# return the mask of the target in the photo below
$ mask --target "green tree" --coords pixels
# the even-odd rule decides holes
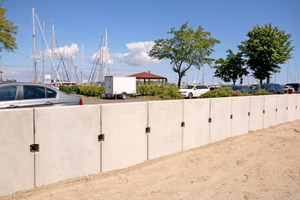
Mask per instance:
[[[280,72],[280,68],[279,64],[284,64],[286,60],[292,58],[291,53],[295,48],[291,45],[292,40],[288,40],[291,38],[291,34],[285,34],[285,31],[279,30],[277,26],[273,28],[271,24],[265,24],[263,27],[255,26],[253,30],[248,32],[247,35],[249,39],[241,42],[242,44],[237,46],[248,59],[247,64],[253,72],[254,77],[260,80],[261,85],[263,80],[267,78],[269,79],[272,73],[276,73]]]
[[[7,19],[6,20],[5,14],[7,10],[8,9],[3,8],[3,4],[4,0],[0,0],[0,50],[1,52],[4,48],[7,52],[14,52],[14,49],[17,49],[17,44],[16,44],[14,35],[16,35],[18,30],[18,27],[14,25],[15,24]]]
[[[220,41],[210,36],[210,32],[204,32],[202,27],[200,26],[194,31],[192,27],[188,27],[188,22],[187,22],[181,26],[179,30],[175,30],[175,27],[171,29],[170,34],[174,34],[174,37],[170,39],[161,39],[155,40],[155,44],[151,50],[149,56],[160,60],[165,58],[170,59],[173,71],[178,74],[178,87],[180,87],[182,77],[184,77],[187,70],[193,65],[199,69],[202,65],[206,63],[210,64],[213,59],[207,57],[213,52],[214,52],[213,48],[216,43],[220,43]]]
[[[227,58],[225,60],[222,58],[218,59],[216,62],[216,64],[220,64],[213,67],[213,68],[217,68],[216,69],[214,77],[218,77],[225,81],[226,82],[230,82],[231,80],[235,86],[236,81],[238,78],[242,78],[243,75],[247,75],[249,73],[246,68],[243,67],[245,63],[245,61],[243,58],[242,52],[239,52],[236,54],[233,53],[232,50],[229,49],[225,52],[228,52]]]

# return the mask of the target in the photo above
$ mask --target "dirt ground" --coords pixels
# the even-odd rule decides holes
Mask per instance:
[[[300,119],[266,129],[253,132],[197,148],[152,160],[127,168],[68,180],[27,190],[20,191],[10,195],[0,197],[0,200],[23,199],[51,199],[55,200],[70,199],[86,199],[90,200],[99,199],[131,199],[208,199],[218,200],[227,199],[240,200],[264,199],[268,200],[285,199],[293,200],[300,199]]]

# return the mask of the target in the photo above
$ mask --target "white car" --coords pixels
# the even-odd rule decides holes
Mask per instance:
[[[184,98],[187,98],[192,99],[194,97],[198,97],[202,94],[206,93],[207,92],[211,90],[205,85],[187,85],[182,88],[183,89],[178,90],[178,92],[182,94]]]

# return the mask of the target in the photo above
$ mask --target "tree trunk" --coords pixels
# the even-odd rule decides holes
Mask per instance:
[[[179,76],[178,80],[178,84],[177,87],[180,88],[182,76]]]
[[[235,81],[234,79],[233,84],[235,87],[236,80]]]
[[[260,79],[260,84],[262,84],[263,79]]]

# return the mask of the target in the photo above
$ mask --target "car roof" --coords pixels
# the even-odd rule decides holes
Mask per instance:
[[[0,86],[5,85],[22,85],[37,86],[45,87],[58,91],[60,90],[58,90],[54,87],[46,85],[47,84],[39,83],[23,82],[0,82]]]

